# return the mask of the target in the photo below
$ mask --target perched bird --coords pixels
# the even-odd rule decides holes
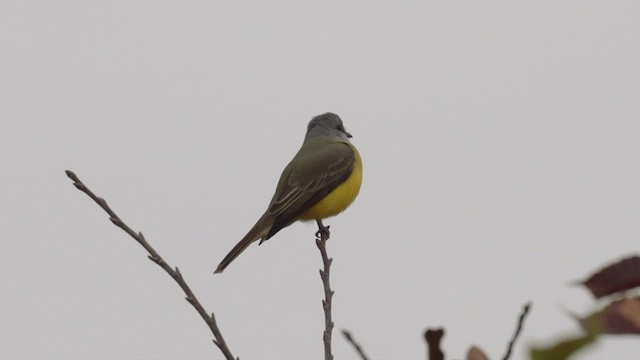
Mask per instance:
[[[272,199],[266,211],[247,234],[229,253],[218,266],[214,273],[220,273],[254,241],[260,240],[260,244],[284,228],[299,220],[305,221],[316,220],[320,233],[329,229],[322,224],[323,219],[339,214],[351,204],[359,193],[362,179],[362,163],[359,153],[349,140],[352,136],[345,129],[341,118],[333,112],[315,116],[309,123],[304,141],[299,151],[283,171]]]

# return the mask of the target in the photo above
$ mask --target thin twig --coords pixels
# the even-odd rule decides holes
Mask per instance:
[[[221,351],[227,360],[239,360],[239,358],[234,358],[225,341],[218,327],[213,313],[209,314],[200,303],[184,279],[178,267],[172,268],[146,240],[141,232],[136,232],[120,219],[113,210],[109,207],[104,199],[97,196],[70,170],[66,170],[67,176],[74,182],[73,185],[79,190],[83,192],[96,202],[109,216],[112,223],[123,230],[139,243],[149,254],[148,258],[165,270],[178,284],[182,289],[186,295],[186,299],[197,311],[213,333],[214,338],[213,342]]]
[[[444,328],[438,328],[436,329],[427,329],[424,334],[424,337],[428,347],[427,352],[427,360],[444,360],[445,358],[444,354],[440,347],[440,343],[444,335]]]
[[[518,321],[516,329],[508,345],[507,350],[502,360],[508,360],[511,355],[513,347],[522,329],[524,321],[532,305],[531,302],[524,304],[523,309]]]
[[[334,292],[330,287],[330,267],[333,259],[328,257],[326,249],[326,243],[330,236],[329,227],[324,226],[321,221],[318,221],[319,230],[316,234],[316,244],[320,251],[322,257],[324,268],[320,270],[320,274],[323,284],[325,294],[325,298],[322,302],[325,318],[325,329],[323,333],[323,338],[325,354],[325,360],[333,360],[333,357],[331,349],[331,338],[334,325],[332,320],[331,309],[332,299]]]
[[[362,360],[370,360],[364,352],[360,344],[356,342],[349,330],[343,329],[342,332],[343,335],[346,339],[354,348],[359,355],[361,359]]]

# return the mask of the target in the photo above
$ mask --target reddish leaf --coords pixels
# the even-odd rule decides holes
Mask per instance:
[[[592,329],[604,334],[640,334],[640,296],[633,298],[625,298],[621,300],[615,301],[609,304],[603,309],[583,319],[579,320],[582,326],[587,330]]]
[[[466,358],[466,360],[489,360],[488,356],[479,348],[475,346],[471,346],[467,353]]]
[[[632,256],[617,263],[606,267],[601,270],[582,283],[590,290],[594,297],[599,298],[612,294],[634,288],[640,286],[640,256]]]

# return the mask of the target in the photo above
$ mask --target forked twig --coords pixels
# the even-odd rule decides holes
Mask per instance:
[[[505,354],[502,360],[508,360],[511,355],[513,347],[522,329],[524,321],[532,305],[530,301],[523,306],[523,309],[518,321],[516,329],[509,343]]]
[[[218,327],[213,313],[209,314],[200,303],[184,279],[178,267],[173,268],[167,264],[165,260],[160,255],[146,240],[141,232],[136,232],[120,219],[113,210],[109,207],[104,199],[97,196],[70,170],[66,170],[66,175],[74,182],[73,185],[79,190],[83,192],[98,204],[109,216],[112,223],[123,230],[139,243],[149,254],[148,258],[165,270],[178,284],[182,289],[186,295],[186,299],[197,311],[213,333],[214,338],[213,342],[221,351],[227,360],[239,360],[239,358],[234,358],[225,341]]]
[[[322,258],[324,267],[320,270],[320,274],[323,284],[325,294],[325,298],[322,302],[325,318],[325,329],[323,333],[323,338],[325,354],[325,360],[333,360],[333,357],[331,347],[331,338],[334,325],[332,320],[331,309],[332,299],[334,292],[330,287],[330,267],[333,259],[328,257],[326,249],[326,243],[330,236],[329,227],[324,226],[321,221],[317,221],[319,228],[318,232],[316,234],[316,244],[320,251]]]
[[[361,359],[362,360],[369,360],[369,359],[362,348],[360,344],[355,340],[349,330],[343,329],[342,332],[343,335],[346,339],[354,348],[359,355]]]

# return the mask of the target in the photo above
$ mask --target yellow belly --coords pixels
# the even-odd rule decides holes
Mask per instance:
[[[355,159],[353,171],[347,179],[335,189],[316,204],[301,215],[298,219],[303,221],[308,220],[318,220],[337,215],[353,203],[359,192],[362,180],[362,162],[358,151],[352,146],[355,153]]]

